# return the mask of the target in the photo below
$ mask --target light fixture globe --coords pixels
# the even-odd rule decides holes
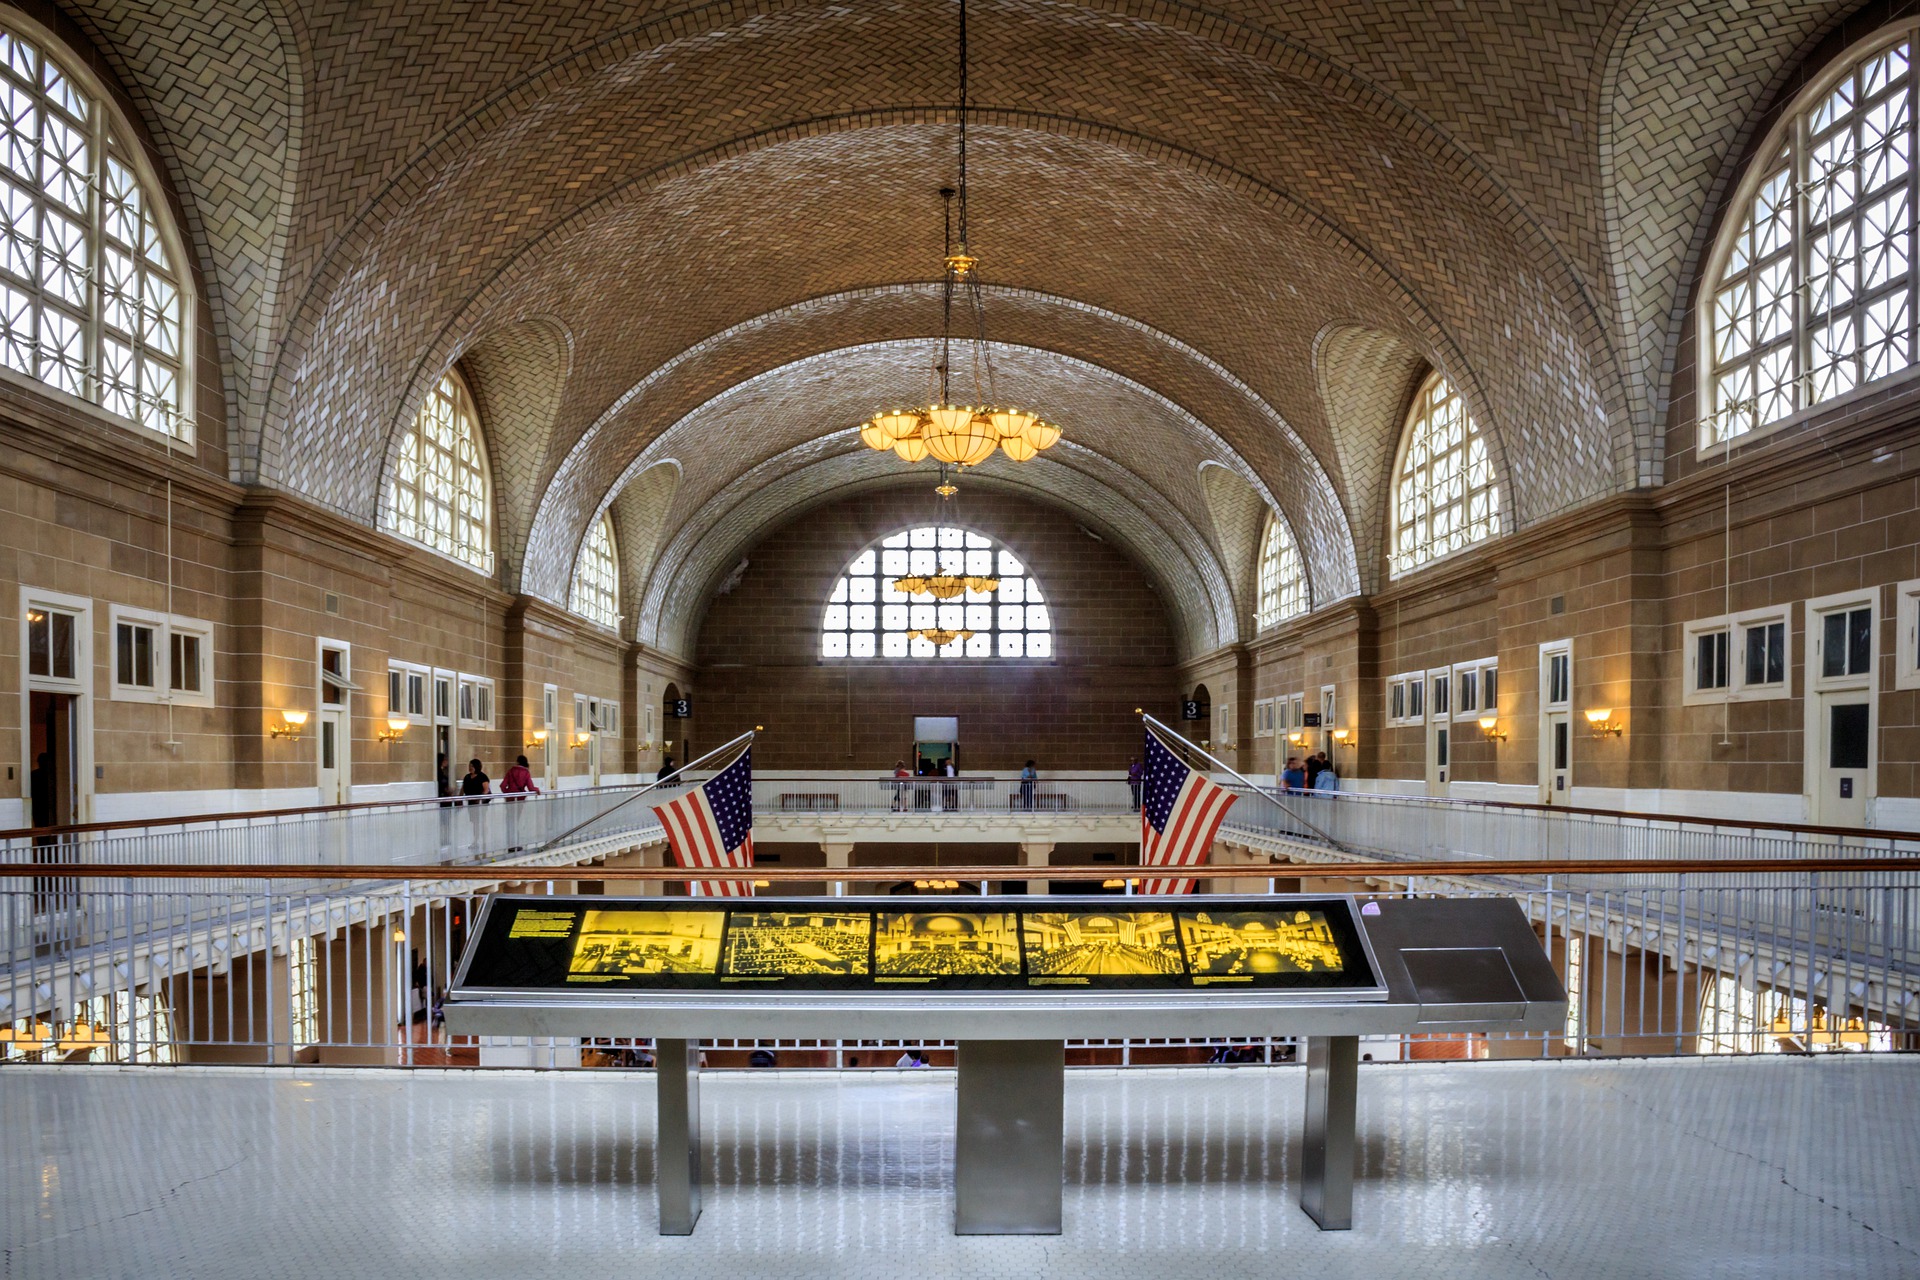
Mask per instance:
[[[894,446],[896,438],[887,433],[880,423],[880,418],[876,417],[865,422],[859,427],[859,436],[863,443],[871,449],[878,451],[891,450]]]
[[[1014,462],[1026,462],[1037,456],[1040,450],[1028,441],[1023,434],[1003,437],[999,443],[1000,450]]]
[[[897,409],[892,412],[876,415],[872,422],[890,440],[896,441],[912,436],[921,430],[922,418],[918,412]]]
[[[907,437],[895,441],[892,447],[897,456],[907,463],[917,463],[929,456],[928,444],[921,434]]]
[[[1038,420],[1036,415],[1016,409],[991,411],[990,418],[999,436],[1004,439],[1022,436],[1027,428]]]
[[[941,405],[928,409],[928,424],[922,433],[929,455],[939,462],[959,466],[977,465],[991,455],[998,443],[997,434],[987,417],[972,409]]]
[[[1025,441],[1037,450],[1045,450],[1057,443],[1063,434],[1061,428],[1044,420],[1036,419],[1022,432]]]

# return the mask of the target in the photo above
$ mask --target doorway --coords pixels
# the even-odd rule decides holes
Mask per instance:
[[[456,754],[457,744],[454,700],[455,672],[435,669],[432,673],[432,691],[431,714],[433,729],[435,781],[435,792],[439,797],[451,794],[456,781],[464,772],[464,768],[458,767]]]
[[[1571,640],[1561,640],[1543,644],[1540,653],[1540,756],[1539,775],[1541,804],[1571,805]]]
[[[319,803],[324,806],[341,805],[348,802],[348,772],[346,734],[347,712],[341,709],[323,708],[318,717],[318,771]]]
[[[1821,826],[1862,827],[1869,825],[1871,801],[1877,790],[1877,591],[1813,599],[1808,606],[1806,688],[1806,781],[1809,821]]]
[[[1816,744],[1809,770],[1815,775],[1811,821],[1822,826],[1865,827],[1868,823],[1868,804],[1873,765],[1874,711],[1870,690],[1842,691],[1816,694],[1815,720]]]
[[[1451,726],[1451,672],[1448,667],[1428,672],[1428,686],[1426,731],[1426,790],[1428,796],[1438,798],[1447,796],[1450,771]]]
[[[64,826],[81,822],[78,796],[79,755],[76,723],[79,695],[35,691],[29,693],[30,721],[29,823],[35,827]]]
[[[542,788],[550,793],[556,789],[559,751],[558,687],[547,683],[543,688],[543,696],[540,745],[542,770]]]

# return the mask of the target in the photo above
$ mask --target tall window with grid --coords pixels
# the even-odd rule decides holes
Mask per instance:
[[[436,385],[405,434],[389,480],[386,509],[390,528],[401,536],[490,574],[493,567],[491,486],[485,453],[469,391],[456,373],[449,371]]]
[[[1295,615],[1305,612],[1309,606],[1308,588],[1301,558],[1285,520],[1274,512],[1269,514],[1262,540],[1258,566],[1257,630],[1264,631]]]
[[[1496,534],[1499,530],[1500,494],[1488,449],[1458,392],[1436,371],[1421,386],[1403,432],[1394,493],[1393,533],[1390,552],[1391,572],[1396,577]]]
[[[160,206],[143,184],[130,136],[98,90],[46,51],[48,42],[10,15],[0,19],[0,361],[5,367],[178,441],[192,441],[192,422],[183,405],[188,355],[183,277]]]
[[[1716,446],[1913,366],[1915,359],[1915,150],[1913,28],[1910,24],[1853,51],[1786,112],[1745,183],[1712,262],[1704,359],[1710,371],[1700,446]]]
[[[604,512],[595,522],[584,543],[577,563],[571,591],[571,607],[574,612],[611,630],[618,630],[620,618],[619,607],[619,574],[615,540],[610,519]]]
[[[1051,612],[1039,585],[1017,554],[986,536],[951,526],[924,526],[897,533],[858,555],[838,580],[823,615],[820,653],[825,658],[994,659],[1051,659],[1054,652]],[[991,590],[964,589],[950,599],[905,592],[893,584],[903,577],[932,577],[940,575],[999,580]],[[916,633],[931,630],[957,633],[951,642],[939,645]]]

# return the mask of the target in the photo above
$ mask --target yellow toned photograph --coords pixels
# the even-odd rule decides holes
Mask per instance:
[[[734,911],[726,937],[726,973],[738,976],[862,976],[867,974],[871,918],[864,913]]]
[[[1345,960],[1323,912],[1298,910],[1278,912],[1243,911],[1182,913],[1179,918],[1181,937],[1195,978],[1343,971]]]
[[[878,914],[874,947],[876,973],[883,976],[1017,976],[1020,971],[1020,949],[1016,916],[1010,912],[908,912]]]
[[[1030,976],[1107,976],[1178,975],[1183,971],[1172,914],[1165,912],[1032,912],[1023,914],[1023,937]]]
[[[724,915],[717,911],[637,911],[587,910],[568,970],[573,975],[713,974],[717,966]]]

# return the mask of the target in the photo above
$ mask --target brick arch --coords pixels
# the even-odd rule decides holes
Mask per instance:
[[[1376,590],[1385,577],[1385,552],[1395,457],[1413,396],[1433,362],[1397,335],[1359,325],[1336,325],[1322,331],[1316,346],[1315,370],[1339,461],[1363,587],[1366,592]],[[1495,463],[1504,475],[1501,458]]]
[[[1011,39],[998,69],[981,68],[985,124],[997,118],[1058,140],[1096,135],[1167,167],[1215,167],[1252,209],[1285,206],[1288,218],[1316,218],[1347,251],[1327,250],[1347,272],[1368,261],[1399,289],[1402,308],[1435,348],[1458,338],[1468,355],[1459,366],[1490,380],[1482,395],[1491,431],[1512,430],[1527,450],[1550,460],[1553,476],[1527,495],[1551,511],[1616,485],[1623,470],[1608,431],[1611,361],[1580,275],[1518,202],[1437,129],[1388,94],[1280,41],[1239,32],[1228,42],[1164,24],[1115,24],[1070,7],[1009,0],[992,11],[1024,22],[1067,26],[1107,78],[1093,85],[1064,83],[1068,70],[1043,60],[1028,67]],[[415,279],[423,236],[485,280],[496,281],[522,245],[639,173],[656,177],[703,157],[705,170],[799,134],[814,142],[836,130],[895,120],[941,117],[938,106],[853,102],[875,78],[833,73],[813,99],[845,109],[798,114],[775,103],[755,113],[764,127],[723,132],[658,108],[647,94],[692,76],[705,50],[683,43],[640,50],[566,86],[518,87],[525,106],[488,106],[489,147],[472,147],[438,169],[388,186],[404,217],[364,209],[356,220],[366,253],[338,252],[314,274],[300,322],[291,329],[276,404],[296,413],[262,462],[281,482],[352,511],[355,484],[306,469],[314,440],[330,438],[370,399],[380,416],[399,416],[404,384],[438,361],[429,348],[459,343],[446,320],[463,302],[438,298],[449,282]],[[554,195],[559,211],[518,198],[496,180],[510,167],[557,194],[574,159],[547,128],[558,115],[605,100],[617,86],[622,109],[652,113],[650,130],[628,131],[654,149],[581,184],[582,196]],[[709,45],[739,58],[763,55],[769,42],[794,59],[830,55],[835,17],[778,10]],[[909,4],[866,22],[845,59],[896,33],[910,50],[929,37]],[[489,207],[509,214],[496,236],[458,221],[478,190],[499,196]],[[376,323],[395,338],[399,359],[377,360],[348,348]],[[675,68],[648,79],[670,46]],[[1249,316],[1221,317],[1223,328],[1246,329]],[[1327,167],[1301,163],[1306,152],[1329,157]],[[1276,118],[1300,122],[1294,131],[1266,127]],[[516,142],[544,153],[531,158],[505,144]],[[1363,183],[1348,170],[1357,161],[1369,166]],[[619,111],[607,111],[609,129],[625,127]],[[1211,275],[1228,279],[1233,264],[1222,261]],[[1144,128],[1116,124],[1145,114]],[[997,75],[1006,103],[992,101]]]
[[[641,595],[660,550],[674,496],[680,484],[681,468],[677,460],[665,459],[652,464],[618,490],[606,508],[613,520],[621,569],[621,611],[624,619],[638,618]]]
[[[994,355],[1008,397],[1067,425],[1070,435],[1058,452],[1117,492],[1135,491],[1134,504],[1173,513],[1158,519],[1190,529],[1201,542],[1210,518],[1198,475],[1202,462],[1228,460],[1265,505],[1293,505],[1304,558],[1332,584],[1353,584],[1353,559],[1344,519],[1321,477],[1318,504],[1301,507],[1294,492],[1279,501],[1229,443],[1169,399],[1115,372],[1056,353],[996,344]],[[680,540],[691,525],[721,509],[706,506],[745,475],[763,475],[759,468],[778,463],[778,474],[816,458],[864,450],[852,426],[911,372],[929,367],[937,342],[921,339],[848,348],[813,356],[736,383],[660,432],[627,463],[626,473],[637,474],[667,455],[681,463],[684,478],[669,525]],[[522,590],[544,596],[565,587],[560,575],[533,577],[548,545],[570,549],[607,499],[580,503],[577,515],[544,523],[531,544]],[[969,476],[1012,478],[1030,468],[997,458]],[[1230,639],[1239,631],[1223,577],[1221,636]],[[891,454],[875,456],[898,473],[906,469]],[[1218,559],[1210,545],[1194,559]],[[611,495],[624,488],[624,476],[606,489]],[[932,467],[920,468],[930,489]]]
[[[830,442],[815,441],[748,470],[684,523],[659,560],[662,570],[648,583],[636,640],[685,657],[717,586],[768,530],[802,512],[854,493],[901,487],[904,477],[888,457],[868,451],[835,453]],[[1199,531],[1135,480],[1083,452],[1057,462],[1050,455],[1011,474],[967,476],[963,484],[1027,496],[1064,509],[1121,547],[1143,568],[1170,612],[1168,622],[1184,655],[1197,655],[1235,639],[1233,605],[1223,569]],[[1115,485],[1131,486],[1137,492],[1123,493]]]

